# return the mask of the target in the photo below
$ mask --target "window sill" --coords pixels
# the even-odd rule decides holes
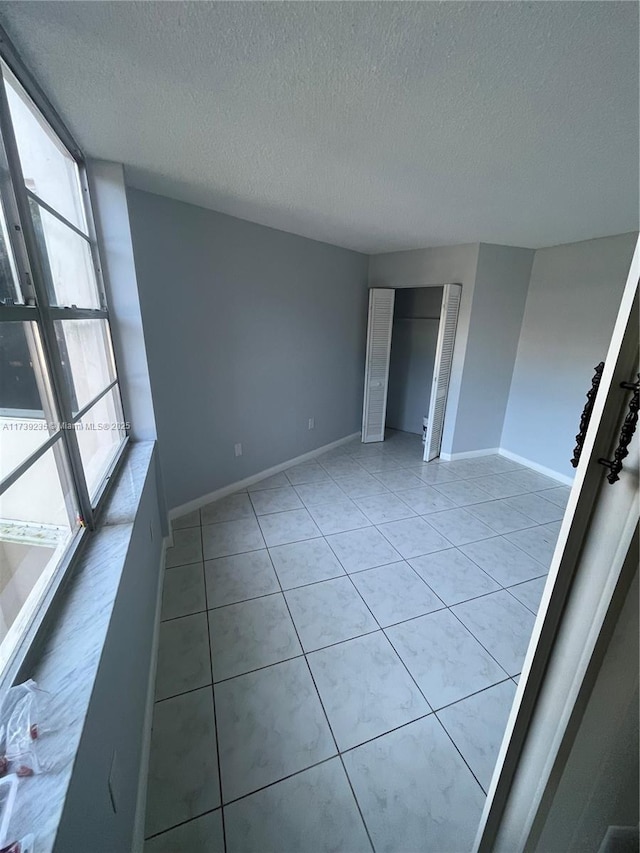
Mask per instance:
[[[29,832],[35,833],[37,853],[49,853],[53,850],[107,634],[133,530],[136,514],[148,474],[153,464],[154,441],[130,443],[98,527],[84,548],[68,582],[56,601],[56,613],[37,659],[29,674],[48,695],[43,703],[41,726],[42,737],[38,741],[38,757],[43,767],[42,774],[21,780],[9,829],[9,840],[19,839]]]

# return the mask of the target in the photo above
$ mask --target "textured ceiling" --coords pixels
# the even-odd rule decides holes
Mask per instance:
[[[129,184],[317,239],[371,253],[417,247],[479,241],[537,247],[633,230],[638,226],[638,4],[631,2],[223,2],[2,2],[0,22],[88,155],[124,162]]]

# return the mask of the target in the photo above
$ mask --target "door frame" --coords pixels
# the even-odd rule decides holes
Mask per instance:
[[[620,481],[611,486],[606,480],[606,469],[597,463],[600,457],[611,458],[630,394],[620,388],[621,381],[632,381],[638,369],[638,281],[640,277],[640,237],[635,249],[584,445],[514,700],[475,841],[473,853],[513,853],[534,850],[586,706],[594,673],[607,646],[610,625],[621,608],[626,579],[622,571],[638,524],[638,433],[633,439]]]

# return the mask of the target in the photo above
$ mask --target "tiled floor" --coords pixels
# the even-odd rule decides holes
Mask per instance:
[[[471,847],[570,489],[499,456],[422,464],[420,438],[395,432],[382,444],[351,443],[174,521],[174,546],[167,554],[148,795],[145,853],[305,853],[374,851],[378,853],[465,853]]]

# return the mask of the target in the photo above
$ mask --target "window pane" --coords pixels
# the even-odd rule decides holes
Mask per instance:
[[[98,493],[107,471],[126,435],[123,425],[123,419],[118,386],[115,386],[90,409],[77,425],[76,433],[88,488],[92,502]]]
[[[44,591],[72,536],[78,528],[77,513],[69,487],[62,486],[62,482],[68,483],[61,439],[31,466],[19,480],[0,496],[0,668],[6,661],[11,649],[28,624]]]
[[[14,258],[8,235],[4,206],[0,204],[0,301],[6,302],[10,300],[17,303],[22,303],[23,299],[20,293]]]
[[[8,69],[3,67],[8,101],[25,184],[28,188],[86,234],[87,230],[77,164]]]
[[[64,369],[72,392],[72,406],[74,415],[89,403],[115,379],[115,370],[109,332],[108,321],[103,319],[95,320],[82,320],[54,321]]]
[[[31,199],[31,209],[36,235],[40,249],[49,295],[50,304],[57,306],[74,306],[85,308],[99,308],[100,304],[96,279],[89,243],[37,204]]]
[[[40,341],[36,324],[27,322],[0,323],[0,482],[19,465],[27,459],[55,430],[55,413],[50,403],[49,390],[42,368]]]

